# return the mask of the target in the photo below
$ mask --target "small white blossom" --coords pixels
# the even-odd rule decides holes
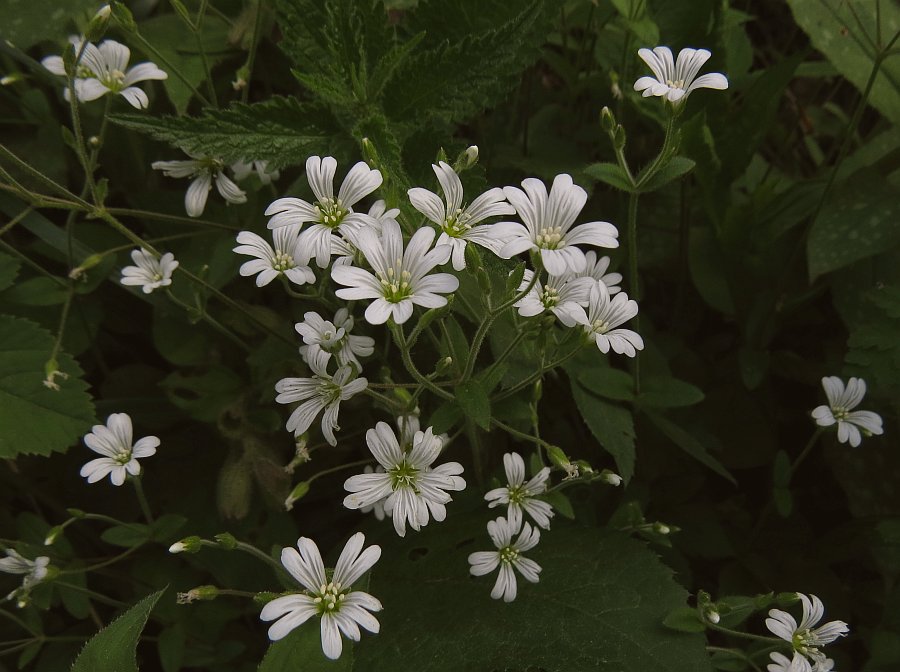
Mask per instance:
[[[372,325],[384,324],[391,316],[398,325],[405,322],[412,316],[414,304],[429,308],[437,308],[446,305],[447,299],[440,295],[454,292],[460,286],[456,276],[445,273],[428,274],[438,265],[446,263],[451,253],[450,245],[438,245],[429,250],[436,234],[432,228],[424,227],[415,232],[404,249],[402,233],[396,221],[386,218],[382,223],[382,232],[379,237],[371,228],[365,228],[353,234],[353,242],[374,270],[374,274],[368,270],[348,265],[333,266],[331,274],[335,282],[346,287],[336,291],[337,297],[347,300],[374,299],[365,310],[365,319]]]
[[[241,204],[247,201],[246,193],[242,190],[229,178],[225,174],[225,165],[221,160],[210,157],[194,157],[190,160],[158,161],[152,163],[151,167],[156,170],[162,170],[165,176],[175,178],[193,178],[185,197],[185,207],[187,214],[191,217],[199,217],[203,212],[214,180],[219,194],[230,204]]]
[[[817,663],[824,662],[826,657],[818,648],[836,640],[850,632],[847,623],[840,621],[831,621],[817,628],[813,628],[824,616],[824,606],[820,599],[814,595],[807,596],[801,593],[796,593],[802,604],[802,618],[799,626],[793,616],[787,612],[777,609],[771,609],[765,622],[767,627],[774,635],[789,642],[797,652]]]
[[[266,185],[270,184],[275,180],[279,179],[281,173],[275,168],[270,169],[267,161],[257,160],[250,162],[240,160],[230,165],[236,181],[243,181],[253,173],[255,173],[262,184]]]
[[[367,431],[365,441],[385,473],[366,473],[350,477],[343,485],[350,494],[344,500],[344,506],[351,509],[367,507],[383,501],[384,513],[391,515],[396,532],[402,537],[406,535],[406,525],[417,531],[428,523],[431,516],[439,522],[446,518],[446,504],[453,499],[446,491],[462,491],[466,483],[460,476],[464,469],[458,462],[449,462],[433,468],[431,466],[441,451],[443,441],[434,435],[431,428],[416,432],[408,449],[401,447],[394,432],[387,423],[379,422],[376,427]]]
[[[168,75],[152,62],[145,62],[128,69],[130,54],[129,48],[113,40],[105,40],[98,46],[88,43],[77,66],[73,84],[77,99],[82,102],[93,101],[109,93],[118,94],[125,98],[129,104],[138,109],[146,109],[150,103],[147,94],[141,89],[133,85],[141,81],[167,79]],[[50,56],[42,59],[42,65],[53,74],[65,76],[65,69],[62,56]],[[77,56],[82,47],[83,41],[75,35],[69,38]],[[69,89],[64,87],[64,98],[69,101]]]
[[[179,261],[175,261],[173,253],[165,253],[161,258],[157,258],[154,254],[145,249],[141,248],[132,251],[131,256],[137,266],[126,266],[122,270],[121,284],[131,286],[141,286],[144,293],[149,294],[155,289],[171,285],[171,275],[179,265]]]
[[[342,183],[335,199],[333,182],[338,161],[331,157],[312,156],[307,159],[306,166],[307,178],[317,200],[312,204],[302,199],[292,197],[277,199],[266,209],[265,214],[271,217],[268,226],[272,229],[284,226],[300,226],[312,224],[301,233],[301,244],[310,251],[310,257],[315,257],[318,266],[325,269],[329,264],[333,248],[332,239],[336,232],[345,233],[355,229],[373,225],[372,218],[365,214],[353,212],[353,206],[363,198],[373,192],[382,184],[383,178],[378,170],[370,169],[366,163],[361,161],[352,167]]]
[[[287,430],[299,435],[307,431],[320,412],[324,411],[321,422],[322,433],[330,445],[338,444],[333,431],[340,429],[337,423],[340,402],[345,401],[366,388],[368,383],[366,378],[361,377],[351,380],[353,372],[352,366],[341,366],[332,377],[326,372],[325,361],[314,359],[307,363],[315,374],[310,378],[286,378],[278,381],[275,388],[278,393],[276,402],[286,404],[298,401],[304,401],[292,413],[287,422]]]
[[[465,268],[465,247],[468,242],[476,243],[496,254],[506,240],[497,236],[498,231],[485,225],[475,226],[491,216],[515,214],[515,210],[507,201],[502,189],[494,187],[463,207],[463,188],[460,179],[451,166],[442,161],[432,167],[442,188],[444,200],[431,191],[417,187],[409,190],[408,195],[413,206],[442,229],[437,245],[449,244],[453,250],[451,255],[453,268],[459,272]]]
[[[524,510],[542,529],[550,529],[550,519],[554,514],[549,503],[534,498],[547,490],[547,484],[550,474],[550,467],[544,467],[529,481],[525,483],[525,466],[523,458],[518,453],[505,453],[503,459],[508,485],[504,487],[493,489],[486,493],[484,497],[489,503],[489,508],[507,504],[507,515],[510,525],[517,529],[521,526]]]
[[[19,599],[19,606],[23,606],[27,601],[27,595],[31,588],[47,576],[50,559],[46,556],[40,556],[32,560],[25,558],[14,549],[8,547],[5,551],[7,557],[0,559],[0,572],[19,575],[23,575],[22,585],[5,596],[7,600]]]
[[[813,672],[813,668],[805,657],[795,651],[791,659],[778,652],[774,652],[770,653],[770,658],[773,662],[767,665],[767,672]]]
[[[676,104],[686,99],[692,91],[701,88],[709,88],[723,90],[728,88],[727,78],[722,73],[710,73],[697,77],[698,72],[711,55],[708,50],[687,48],[680,50],[676,62],[669,47],[660,46],[652,50],[644,48],[639,50],[638,54],[654,73],[654,77],[644,76],[638,79],[634,85],[635,91],[642,92],[643,97],[656,96],[663,96],[669,101]]]
[[[367,506],[360,507],[359,510],[362,514],[372,513],[379,522],[385,519],[386,515],[384,508],[384,499],[381,499]],[[383,467],[379,464],[374,470],[370,464],[364,467],[363,474],[384,473]]]
[[[549,195],[543,182],[535,178],[527,178],[522,183],[524,190],[514,187],[504,187],[504,193],[524,223],[504,222],[490,225],[492,238],[504,238],[508,241],[498,251],[499,257],[508,258],[528,250],[539,250],[544,267],[551,275],[562,275],[569,271],[576,273],[583,271],[586,264],[584,252],[575,245],[582,244],[611,248],[618,248],[618,232],[615,226],[607,222],[595,221],[573,227],[576,218],[586,203],[587,195],[584,189],[574,184],[569,174],[559,174],[554,180]]]
[[[611,260],[609,256],[598,257],[595,251],[591,250],[585,253],[586,264],[584,270],[576,274],[576,277],[585,277],[592,278],[605,284],[611,296],[622,289],[617,285],[622,281],[623,277],[619,272],[607,273]]]
[[[283,227],[272,232],[274,247],[259,235],[248,231],[241,231],[235,240],[241,244],[233,249],[235,253],[251,256],[256,258],[242,264],[239,271],[241,276],[257,275],[256,283],[259,288],[266,285],[282,274],[295,285],[302,285],[315,282],[315,276],[309,264],[309,257],[304,254],[299,243],[299,230],[294,227]]]
[[[161,441],[155,436],[147,436],[132,444],[133,434],[131,417],[125,413],[114,413],[108,416],[106,425],[94,425],[91,432],[82,438],[88,448],[103,456],[90,461],[83,466],[80,472],[81,476],[87,478],[88,483],[94,483],[109,475],[112,483],[119,487],[125,482],[127,474],[137,476],[142,472],[138,460],[154,455]]]
[[[637,350],[642,350],[644,346],[642,337],[632,330],[615,328],[637,315],[638,309],[637,302],[629,300],[627,294],[620,292],[611,298],[605,284],[596,280],[590,288],[587,315],[588,319],[584,327],[590,341],[596,343],[599,350],[605,354],[611,349],[617,353],[634,357]]]
[[[374,220],[369,222],[370,225],[374,225],[379,233],[382,231],[382,223],[386,220],[396,220],[400,213],[399,208],[394,208],[388,209],[384,200],[379,199],[372,204],[367,214]]]
[[[366,592],[352,590],[352,585],[377,562],[381,555],[381,548],[375,544],[363,550],[365,539],[363,533],[356,533],[349,539],[340,555],[333,573],[329,580],[318,546],[310,539],[302,536],[297,543],[299,552],[291,547],[282,550],[281,563],[294,579],[300,583],[304,590],[277,598],[265,604],[259,616],[264,621],[275,621],[268,630],[269,639],[278,641],[314,616],[319,616],[322,648],[326,657],[337,660],[342,652],[341,633],[352,641],[360,641],[360,627],[374,634],[379,633],[380,623],[370,612],[379,612],[382,608],[381,602]]]
[[[513,538],[519,531],[519,527],[502,517],[487,523],[487,530],[498,551],[476,552],[469,555],[470,573],[475,576],[483,576],[499,568],[499,573],[491,595],[494,600],[502,597],[505,602],[511,602],[517,597],[517,582],[513,567],[529,582],[537,584],[542,568],[534,561],[521,555],[536,546],[540,538],[540,531],[526,522],[522,527],[518,538],[513,543]]]
[[[295,329],[302,336],[304,343],[300,348],[300,352],[306,362],[322,357],[326,361],[334,354],[339,365],[354,363],[361,371],[361,365],[357,357],[368,357],[374,352],[374,338],[350,334],[355,323],[347,308],[339,308],[332,321],[326,321],[318,313],[311,311],[304,314],[304,321],[296,324]]]
[[[514,305],[522,317],[532,317],[548,311],[552,312],[567,327],[587,324],[587,315],[583,306],[588,300],[590,289],[594,282],[591,278],[577,277],[571,272],[566,272],[561,275],[550,274],[545,285],[540,280],[536,281],[530,291]],[[517,291],[522,292],[529,286],[535,274],[529,269],[525,271],[522,281]]]
[[[868,411],[852,411],[861,403],[866,391],[866,383],[862,378],[850,377],[845,389],[843,381],[835,376],[822,378],[822,384],[828,399],[828,405],[821,405],[811,412],[818,426],[827,427],[837,424],[839,442],[848,443],[855,448],[861,444],[861,430],[867,435],[883,435],[882,419],[878,414]]]

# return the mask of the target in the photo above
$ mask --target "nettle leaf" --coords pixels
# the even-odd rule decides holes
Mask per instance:
[[[91,638],[82,650],[72,665],[71,672],[97,672],[101,670],[120,672],[138,672],[136,657],[136,646],[141,633],[154,606],[165,590],[165,588],[142,599],[121,616]]]
[[[407,122],[413,119],[432,116],[452,120],[464,119],[497,101],[521,78],[521,72],[538,57],[540,45],[545,41],[556,7],[541,0],[533,0],[524,10],[505,24],[455,40],[434,41],[435,36],[427,35],[423,43],[431,49],[404,60],[385,89],[383,107],[390,118]]]
[[[882,40],[887,41],[900,26],[900,7],[894,2],[876,2],[872,0],[788,0],[795,19],[801,28],[806,32],[814,46],[825,55],[838,71],[860,90],[864,90],[872,70],[875,54],[870,40],[875,41],[877,33],[876,20],[876,4],[880,5]],[[896,57],[884,59],[869,96],[869,102],[894,124],[900,124],[900,61]]]
[[[615,460],[618,472],[627,485],[634,473],[636,456],[635,445],[635,435],[632,414],[628,409],[601,399],[590,392],[578,382],[572,380],[571,388],[578,409],[591,432],[601,445]]]
[[[48,455],[52,452],[63,452],[95,422],[94,407],[80,368],[73,358],[62,352],[57,357],[60,371],[68,375],[67,379],[58,378],[59,391],[44,387],[45,367],[55,343],[52,335],[31,321],[0,314],[0,429],[0,458],[12,458],[20,454]]]
[[[807,241],[808,271],[811,280],[823,274],[848,265],[856,261],[888,250],[900,244],[900,206],[897,201],[896,189],[875,170],[864,170],[850,180],[830,199],[812,226]]]
[[[156,118],[135,114],[110,115],[110,119],[117,124],[146,134],[158,140],[172,144],[192,154],[212,156],[229,163],[239,160],[268,160],[273,167],[301,165],[310,154],[334,153],[335,142],[341,133],[330,114],[319,107],[302,103],[290,97],[274,97],[261,103],[252,104],[234,103],[230,108],[222,110],[207,109],[200,117],[162,117]]]
[[[430,525],[412,537],[400,540],[386,527],[379,528],[384,537],[375,539],[390,562],[381,562],[372,570],[369,591],[387,606],[377,614],[382,630],[374,637],[364,634],[362,642],[355,646],[353,669],[368,672],[490,670],[540,669],[546,672],[589,670],[600,672],[700,672],[710,669],[703,636],[672,632],[661,624],[667,613],[686,604],[687,594],[674,580],[672,574],[644,544],[620,533],[578,526],[556,517],[552,531],[542,532],[542,543],[525,555],[542,566],[539,583],[531,584],[518,576],[518,597],[510,605],[489,597],[497,574],[471,578],[467,558],[471,552],[491,550],[493,546],[483,529],[489,515],[480,502],[459,500],[449,504],[447,522]],[[318,623],[312,622],[301,627],[318,635]]]

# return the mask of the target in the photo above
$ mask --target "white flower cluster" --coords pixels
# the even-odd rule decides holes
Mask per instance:
[[[22,575],[23,577],[21,586],[12,591],[6,596],[6,600],[16,600],[18,607],[23,607],[27,605],[31,589],[47,577],[49,570],[49,556],[40,556],[31,561],[24,557],[13,548],[4,549],[7,557],[0,559],[0,572]]]
[[[802,617],[799,624],[790,613],[777,609],[770,610],[766,625],[773,634],[789,643],[793,650],[791,659],[778,652],[770,653],[771,662],[767,667],[768,672],[830,672],[835,664],[821,652],[820,648],[848,634],[849,630],[847,623],[840,621],[832,621],[818,627],[814,627],[824,616],[824,605],[816,595],[796,594],[802,604]]]

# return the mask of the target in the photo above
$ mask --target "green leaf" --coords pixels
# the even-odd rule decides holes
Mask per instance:
[[[431,416],[428,425],[432,427],[435,434],[447,432],[455,426],[463,417],[463,412],[457,403],[453,402],[445,402],[439,406]]]
[[[638,39],[643,44],[651,45],[659,43],[659,29],[648,13],[648,3],[641,0],[612,0],[612,4],[619,12],[624,20],[627,27]]]
[[[704,400],[704,393],[694,385],[672,377],[648,376],[644,381],[638,403],[642,406],[654,408],[671,408],[692,406]]]
[[[20,266],[20,262],[15,258],[4,253],[0,253],[0,291],[12,286],[17,276]]]
[[[589,165],[582,171],[588,176],[598,180],[615,188],[629,193],[634,191],[634,187],[622,168],[616,164],[602,162]]]
[[[217,366],[199,375],[193,376],[185,375],[177,371],[166,377],[159,385],[167,392],[171,402],[197,419],[206,422],[215,422],[222,410],[240,396],[244,382],[238,374],[223,366]]]
[[[883,40],[887,41],[900,26],[900,7],[894,2],[876,2],[872,0],[787,0],[798,24],[806,32],[815,48],[822,52],[840,73],[862,92],[865,88],[874,63],[874,49],[869,40],[876,41],[876,4],[880,4]],[[888,57],[882,64],[869,97],[869,102],[894,124],[900,124],[900,63],[896,57]],[[856,22],[855,13],[863,27]]]
[[[57,378],[60,390],[53,390],[44,386],[44,368],[53,348],[54,340],[50,333],[28,320],[0,315],[0,428],[0,458],[12,458],[20,454],[47,455],[65,450],[91,427],[95,420],[93,404],[86,390],[88,386],[81,378],[82,372],[75,360],[65,353],[59,353],[57,357],[59,368],[68,378]]]
[[[45,276],[38,276],[18,283],[3,292],[0,299],[12,303],[30,306],[45,306],[58,305],[64,303],[68,294],[67,288]]]
[[[570,376],[574,376],[582,387],[594,394],[604,398],[620,401],[632,401],[634,397],[634,387],[633,378],[628,372],[607,366],[599,366],[587,368],[581,366],[579,361],[565,366],[566,371]]]
[[[302,164],[310,154],[334,153],[335,137],[340,134],[330,114],[315,106],[298,102],[295,98],[273,97],[263,102],[254,104],[234,103],[225,110],[206,110],[200,117],[162,117],[156,118],[135,114],[110,115],[110,120],[121,126],[144,133],[158,140],[170,143],[192,154],[212,156],[229,163],[239,160],[267,160],[274,167]]]
[[[487,513],[473,501],[473,513],[465,513],[461,501],[450,504],[445,524],[425,527],[410,544],[383,530],[384,537],[376,540],[392,562],[375,565],[369,591],[384,603],[404,606],[379,612],[381,630],[377,637],[365,636],[355,651],[355,669],[367,672],[395,672],[399,669],[438,672],[538,669],[548,672],[587,670],[598,672],[702,672],[710,669],[702,636],[671,632],[660,625],[666,614],[686,603],[687,593],[674,581],[672,574],[644,544],[619,533],[556,522],[548,540],[526,554],[543,568],[539,583],[531,584],[518,577],[518,594],[513,605],[489,598],[496,576],[469,577],[467,555],[493,547],[483,530]],[[302,626],[317,633],[313,623]]]
[[[174,541],[173,537],[183,528],[187,521],[187,517],[177,514],[165,514],[156,519],[152,526],[152,539],[162,542]]]
[[[154,606],[166,589],[163,589],[144,598],[133,606],[125,613],[96,634],[88,641],[74,662],[70,672],[97,672],[104,670],[119,672],[138,672],[135,649],[140,635]]]
[[[830,198],[811,228],[807,242],[808,269],[811,280],[861,259],[886,251],[900,244],[900,207],[897,200],[897,190],[875,170],[863,170],[847,182],[840,190]]]
[[[110,544],[127,548],[131,548],[142,544],[150,538],[151,534],[151,530],[147,525],[134,523],[136,524],[115,526],[107,529],[100,535],[102,540]]]
[[[540,499],[548,503],[562,516],[571,520],[575,518],[575,514],[569,499],[565,494],[559,491],[547,492],[539,496]]]
[[[465,335],[457,320],[453,316],[444,320],[449,341],[446,345],[453,360],[455,369],[460,373],[465,369],[469,353],[469,345]]]
[[[484,430],[489,430],[491,426],[491,412],[489,396],[483,383],[472,379],[455,388],[456,401],[465,414]]]
[[[634,442],[635,436],[632,415],[628,409],[602,400],[588,391],[573,379],[571,386],[572,392],[580,413],[594,436],[605,450],[613,456],[619,474],[627,485],[634,473],[636,455]]]
[[[342,655],[336,662],[326,658],[322,650],[319,619],[314,617],[304,625],[294,630],[286,637],[270,645],[259,667],[258,672],[315,672],[323,671],[330,672],[350,672],[354,669],[355,645],[344,638]],[[365,668],[359,667],[360,672]]]
[[[657,171],[646,183],[641,186],[641,192],[651,192],[657,190],[671,182],[689,173],[696,165],[695,161],[681,156],[674,156]]]
[[[667,614],[663,621],[664,625],[676,631],[692,633],[705,631],[706,627],[699,615],[697,609],[689,607],[680,607]]]
[[[71,30],[75,18],[81,19],[80,24],[84,26],[99,6],[96,0],[68,0],[64,5],[57,0],[4,0],[4,17],[0,35],[20,49],[25,50],[41,42],[56,39],[60,41],[59,51],[46,53],[61,53],[63,40]]]
[[[663,416],[650,411],[645,411],[646,417],[674,443],[692,457],[732,483],[737,484],[734,478],[729,472],[716,458],[709,454],[705,446],[701,443],[690,433]]]

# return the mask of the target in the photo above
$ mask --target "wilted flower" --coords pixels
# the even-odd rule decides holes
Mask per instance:
[[[225,174],[225,164],[221,160],[210,157],[194,157],[190,160],[158,161],[151,163],[152,169],[161,170],[165,176],[175,178],[194,178],[185,195],[185,207],[187,214],[191,217],[199,217],[203,213],[214,179],[218,192],[230,204],[241,204],[247,202],[246,193],[242,190],[229,178]]]
[[[728,89],[728,80],[722,73],[710,73],[697,77],[697,73],[712,54],[707,50],[687,48],[680,50],[676,64],[670,49],[663,45],[652,50],[644,48],[639,50],[638,55],[653,71],[655,77],[643,76],[634,83],[634,91],[643,92],[643,97],[656,96],[664,96],[673,104],[686,99],[690,93],[699,88]]]
[[[132,445],[133,431],[131,417],[125,413],[114,413],[107,417],[106,425],[94,425],[91,433],[85,435],[83,439],[86,446],[93,451],[104,456],[90,461],[83,466],[80,472],[81,476],[87,478],[88,483],[94,483],[109,475],[112,483],[117,486],[124,484],[127,474],[137,476],[142,472],[138,459],[154,455],[161,441],[155,436],[148,436],[140,439]]]
[[[866,435],[883,435],[882,420],[878,414],[868,411],[851,411],[861,403],[866,391],[866,383],[862,378],[850,377],[845,389],[843,381],[835,375],[821,379],[829,403],[813,409],[812,415],[818,426],[827,427],[837,424],[839,442],[844,443],[849,442],[854,448],[861,443],[860,427]]]
[[[161,258],[157,258],[154,254],[145,249],[141,248],[132,251],[131,256],[137,266],[127,266],[122,269],[121,285],[141,286],[144,293],[149,294],[155,289],[171,285],[171,276],[175,269],[179,266],[179,262],[175,260],[173,253],[165,253]]]

